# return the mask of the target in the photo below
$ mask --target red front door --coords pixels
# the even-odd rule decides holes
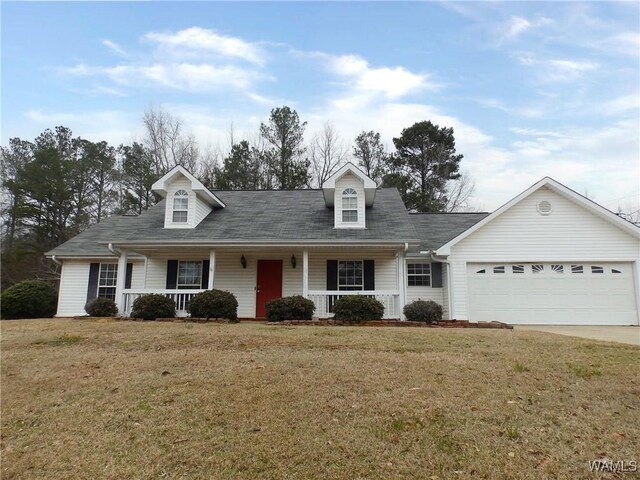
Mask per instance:
[[[257,267],[256,304],[256,318],[262,318],[266,317],[266,303],[271,300],[282,296],[282,275],[283,267],[282,260],[258,260]]]

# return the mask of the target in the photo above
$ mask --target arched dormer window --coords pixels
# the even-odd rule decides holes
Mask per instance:
[[[188,205],[189,201],[188,192],[184,190],[179,190],[174,194],[173,205],[173,215],[172,219],[173,223],[186,223],[188,220]]]
[[[346,188],[342,193],[342,222],[347,223],[358,223],[358,205],[357,192],[352,188]]]

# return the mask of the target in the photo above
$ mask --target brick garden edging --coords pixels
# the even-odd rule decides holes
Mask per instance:
[[[480,328],[503,329],[513,329],[513,326],[502,322],[493,321],[489,322],[470,322],[466,320],[442,320],[436,323],[428,324],[424,322],[420,322],[393,320],[378,320],[355,323],[341,321],[330,319],[318,319],[314,320],[289,320],[277,322],[265,322],[266,325],[309,326],[337,326],[398,327],[439,328]],[[170,317],[172,318],[159,318],[150,321],[182,323],[188,322],[199,323],[217,323],[221,324],[230,323],[237,323],[227,319],[215,318]],[[141,318],[125,317],[101,317],[77,316],[73,319],[95,320],[126,321],[135,321],[139,322],[148,321]]]
[[[386,327],[390,326],[399,327],[446,328],[481,328],[504,329],[513,329],[513,326],[505,323],[495,321],[489,322],[470,322],[466,320],[442,320],[436,323],[428,324],[424,322],[420,322],[393,320],[378,320],[355,323],[351,322],[347,322],[330,319],[322,319],[318,320],[291,320],[276,322],[266,322],[267,325],[315,326],[356,326],[379,327]]]

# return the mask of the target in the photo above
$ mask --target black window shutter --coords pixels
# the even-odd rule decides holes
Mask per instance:
[[[208,260],[203,260],[202,265],[202,271],[201,288],[203,289],[207,289],[208,287],[209,275],[210,261]]]
[[[375,290],[375,264],[374,260],[363,260],[363,272],[364,290],[371,291]]]
[[[334,291],[338,290],[337,279],[338,274],[337,271],[337,260],[327,260],[327,267],[326,271],[327,275],[326,284],[326,289],[329,291]]]
[[[133,264],[131,263],[127,263],[126,269],[125,288],[126,289],[131,289],[132,279]]]
[[[177,287],[178,260],[168,260],[167,265],[166,289],[176,289]]]
[[[442,263],[436,262],[438,263],[431,263],[431,287],[438,288],[442,288]]]
[[[98,263],[90,263],[89,275],[88,286],[86,299],[87,303],[97,297],[97,293],[98,283],[100,264]]]

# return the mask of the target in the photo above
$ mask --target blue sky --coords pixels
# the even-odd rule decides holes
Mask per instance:
[[[141,116],[146,107],[159,105],[182,119],[204,148],[225,149],[232,123],[236,138],[255,136],[259,123],[267,118],[271,108],[285,104],[295,108],[306,122],[309,139],[329,120],[348,143],[362,130],[378,130],[390,147],[392,138],[416,121],[427,120],[454,128],[459,152],[465,155],[461,167],[476,181],[475,204],[489,210],[496,207],[547,174],[610,208],[638,208],[640,193],[640,5],[636,2],[542,3],[538,2],[318,3],[128,3],[20,3],[2,2],[2,145],[11,137],[32,138],[46,128],[64,124],[84,138],[120,143],[141,137]]]

